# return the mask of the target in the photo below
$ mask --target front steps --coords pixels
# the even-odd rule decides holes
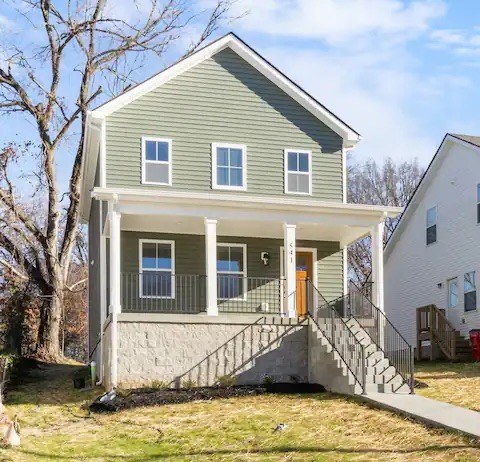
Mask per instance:
[[[322,330],[326,332],[331,332],[331,327],[328,320],[318,319],[318,326],[311,320],[309,328],[309,381],[320,383],[330,391],[348,394],[362,394],[364,390],[356,380],[353,373],[361,378],[361,368],[359,364],[352,365],[350,370],[337,351],[335,351],[326,337],[322,334]],[[349,329],[365,348],[366,375],[365,380],[365,393],[410,393],[410,389],[403,379],[385,357],[383,352],[373,343],[368,335],[358,324],[355,320],[351,319],[346,322]],[[348,337],[348,329],[343,325],[335,331],[335,336],[341,342]],[[346,359],[347,364],[354,363],[352,357]]]

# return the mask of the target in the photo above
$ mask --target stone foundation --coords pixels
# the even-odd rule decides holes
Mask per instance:
[[[240,314],[211,317],[204,315],[138,314],[124,313],[119,315],[118,330],[119,345],[118,352],[118,381],[121,386],[149,385],[154,381],[161,381],[171,386],[180,387],[188,382],[192,386],[212,386],[223,376],[234,376],[236,384],[260,384],[269,375],[275,382],[308,381],[308,322],[271,316],[245,315]]]

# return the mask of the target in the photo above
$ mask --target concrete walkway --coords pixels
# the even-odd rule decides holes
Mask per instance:
[[[368,393],[365,395],[357,395],[362,399],[377,406],[398,412],[430,425],[459,431],[480,439],[480,412],[473,411],[468,409],[416,395],[404,394]]]

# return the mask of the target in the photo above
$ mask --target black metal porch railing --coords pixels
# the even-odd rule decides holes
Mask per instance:
[[[335,304],[328,303],[311,281],[307,280],[308,306],[308,312],[311,318],[333,348],[339,355],[346,366],[362,389],[363,394],[365,392],[366,382],[366,361],[365,348],[356,337],[350,329],[343,318],[341,313],[337,310]]]
[[[146,271],[142,273],[121,273],[121,299],[122,311],[126,312],[195,313],[206,311],[206,276],[200,275],[179,275],[168,272]]]
[[[217,275],[217,298],[218,310],[221,312],[244,313],[259,313],[280,314],[282,306],[283,290],[284,285],[282,279],[274,278],[244,277],[233,274]]]
[[[412,393],[414,390],[414,364],[413,349],[410,345],[380,309],[373,304],[371,300],[364,295],[363,291],[355,290],[351,285],[351,290],[349,294],[334,301],[335,308],[343,317],[355,319],[362,328],[379,349],[383,351],[384,355],[409,387]]]

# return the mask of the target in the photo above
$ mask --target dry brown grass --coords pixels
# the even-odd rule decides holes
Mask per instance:
[[[416,379],[428,385],[427,388],[418,389],[417,393],[423,396],[451,403],[460,406],[466,407],[476,411],[480,411],[480,363],[460,363],[438,362],[421,362],[416,365]]]
[[[69,381],[70,369],[57,368],[52,371],[48,367],[34,383],[30,383],[10,394],[8,408],[10,413],[18,413],[22,428],[22,446],[18,449],[0,450],[0,460],[27,461],[139,461],[332,461],[356,460],[405,461],[474,461],[480,459],[480,447],[465,437],[436,429],[431,429],[386,411],[374,409],[353,399],[330,394],[306,395],[267,395],[200,402],[130,410],[112,415],[89,415],[80,408],[81,403],[92,396],[73,390]],[[272,428],[281,421],[289,426],[284,432],[273,433]]]

